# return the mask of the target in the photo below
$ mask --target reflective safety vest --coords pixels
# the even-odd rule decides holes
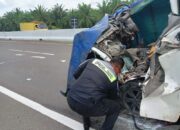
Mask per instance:
[[[111,97],[112,95],[115,96],[117,95],[117,77],[115,73],[113,68],[109,62],[107,62],[97,59],[91,59],[81,64],[74,75],[75,79],[76,79],[69,87],[69,89],[68,96],[72,97],[75,100],[81,103],[86,105],[91,106],[101,100],[101,99]]]
[[[110,81],[110,82],[114,82],[117,78],[116,74],[115,73],[112,69],[112,68],[109,64],[109,63],[102,61],[101,61],[97,59],[96,59],[91,63],[93,64],[99,68],[100,70],[104,72]]]

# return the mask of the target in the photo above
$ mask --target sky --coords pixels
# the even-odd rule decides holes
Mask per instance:
[[[33,9],[38,5],[42,5],[46,8],[49,9],[53,7],[54,5],[58,3],[59,4],[63,4],[65,9],[68,9],[77,8],[77,5],[84,2],[84,3],[89,4],[91,4],[91,7],[95,8],[97,5],[97,3],[100,3],[104,0],[0,0],[0,16],[2,16],[5,12],[10,11],[16,8],[20,8],[22,10],[27,10],[27,11],[31,9]]]

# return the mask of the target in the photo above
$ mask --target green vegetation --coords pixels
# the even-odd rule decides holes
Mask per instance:
[[[98,4],[97,9],[91,8],[91,6],[84,3],[78,5],[78,7],[79,8],[70,10],[64,9],[63,5],[56,4],[52,9],[47,9],[40,5],[38,5],[35,9],[28,11],[22,11],[21,9],[17,8],[16,9],[6,13],[1,17],[0,18],[0,31],[18,31],[20,30],[19,25],[19,23],[23,22],[40,21],[45,22],[48,26],[49,29],[58,29],[71,28],[71,18],[77,18],[79,28],[85,28],[93,26],[97,21],[101,19],[104,15],[106,13],[110,14],[113,13],[114,8],[121,3],[121,0],[104,0],[103,2]],[[135,0],[131,0],[131,1],[125,3],[129,3]]]

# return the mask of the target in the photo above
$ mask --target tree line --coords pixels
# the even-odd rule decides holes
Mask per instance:
[[[98,3],[97,8],[93,8],[88,4],[82,3],[78,5],[77,9],[73,9],[69,10],[65,9],[63,5],[62,4],[58,4],[54,5],[54,7],[50,9],[47,9],[41,5],[39,5],[32,10],[26,11],[24,11],[18,8],[6,13],[2,16],[0,18],[0,31],[18,31],[20,30],[19,23],[23,22],[40,21],[46,23],[49,29],[60,29],[71,28],[71,21],[72,17],[77,19],[77,27],[80,28],[87,28],[92,26],[103,17],[105,13],[112,14],[115,8],[121,3],[122,3],[122,0],[103,0],[103,2],[102,3]],[[128,0],[124,3],[128,4],[135,0]]]

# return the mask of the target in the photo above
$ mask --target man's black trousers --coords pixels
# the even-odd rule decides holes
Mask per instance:
[[[120,112],[121,108],[118,102],[113,100],[107,99],[103,99],[99,102],[95,104],[92,106],[85,105],[76,101],[72,98],[69,95],[67,98],[69,106],[71,107],[71,109],[83,116],[85,130],[86,129],[88,130],[89,125],[89,117],[98,116],[106,116],[105,120],[101,128],[101,130],[112,130],[115,123],[117,119]]]

